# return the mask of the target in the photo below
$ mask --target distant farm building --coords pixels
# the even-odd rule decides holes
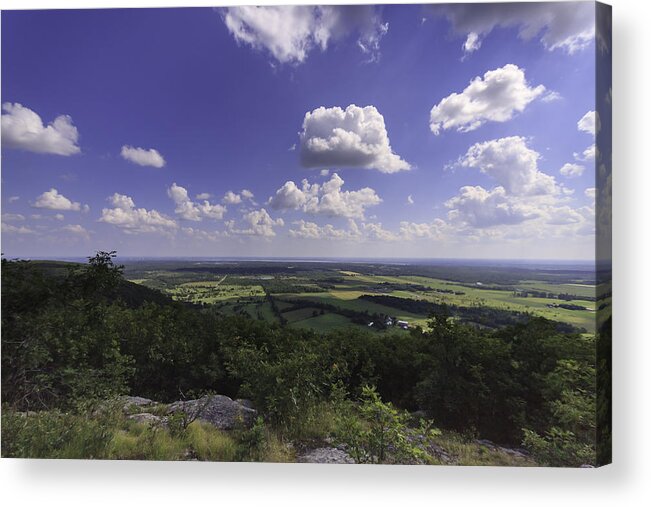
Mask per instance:
[[[409,328],[409,324],[407,321],[399,320],[396,323],[396,325],[402,329],[407,329]]]

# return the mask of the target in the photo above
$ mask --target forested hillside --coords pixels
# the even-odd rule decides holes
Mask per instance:
[[[410,434],[412,439],[453,437],[463,443],[485,438],[508,446],[524,446],[539,464],[576,466],[596,463],[596,343],[587,334],[565,333],[556,323],[539,317],[491,331],[453,321],[445,308],[433,315],[427,329],[416,327],[407,332],[380,334],[356,328],[322,334],[238,316],[224,317],[214,307],[175,302],[159,292],[123,280],[122,267],[113,263],[114,253],[100,252],[86,264],[54,269],[26,261],[2,261],[2,451],[4,456],[57,456],[56,448],[36,447],[38,433],[52,435],[61,425],[80,424],[95,447],[78,444],[79,457],[113,457],[120,422],[97,422],[98,406],[121,395],[143,396],[164,403],[215,393],[250,400],[261,416],[253,428],[229,436],[240,451],[227,455],[226,459],[264,459],[257,450],[264,439],[267,448],[295,449],[312,441],[341,441],[350,449],[363,448],[356,461],[440,463],[411,449],[399,454],[395,445],[380,455],[373,443],[373,414],[383,414],[387,423],[378,431]],[[196,426],[182,425],[184,443],[199,431]],[[413,430],[408,413],[418,413],[422,425]],[[275,454],[275,460],[291,460],[291,452]]]

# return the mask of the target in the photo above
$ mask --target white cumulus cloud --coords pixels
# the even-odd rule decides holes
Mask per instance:
[[[430,128],[436,136],[443,130],[455,129],[461,132],[468,132],[476,129],[488,121],[503,122],[510,120],[515,114],[524,111],[528,104],[544,93],[546,89],[542,84],[532,88],[527,82],[524,71],[514,64],[508,64],[500,68],[488,71],[482,76],[476,76],[461,93],[454,93],[444,98],[430,110]]]
[[[54,187],[40,195],[32,205],[34,208],[38,208],[63,211],[88,211],[88,205],[82,205],[81,203],[72,201],[61,194]]]
[[[445,221],[441,219],[435,219],[430,223],[419,223],[404,221],[400,222],[400,236],[406,240],[421,239],[440,239],[447,229],[447,225]]]
[[[200,203],[193,202],[190,198],[185,188],[173,183],[168,190],[168,195],[174,202],[176,206],[175,213],[184,220],[196,221],[200,221],[204,218],[217,220],[221,220],[228,209],[220,204],[212,204],[206,200]]]
[[[322,184],[310,184],[307,179],[303,180],[300,188],[292,181],[288,181],[269,199],[268,203],[273,209],[282,210],[300,210],[306,213],[351,218],[363,218],[367,208],[379,204],[381,200],[374,190],[368,187],[352,191],[342,190],[345,181],[335,172],[329,180]]]
[[[516,28],[520,39],[527,41],[535,38],[540,40],[546,49],[551,51],[559,49],[571,54],[585,48],[595,39],[595,6],[589,2],[511,2],[513,3],[447,4],[431,6],[430,10],[434,15],[447,17],[456,33],[466,38],[463,48],[466,55],[480,49],[482,40],[496,28]]]
[[[383,241],[387,242],[396,241],[399,239],[398,235],[391,231],[384,228],[382,224],[380,223],[367,222],[362,224],[362,229],[366,235],[367,239],[378,241]]]
[[[577,123],[578,130],[589,134],[595,136],[599,132],[601,125],[598,113],[595,111],[588,111]]]
[[[301,162],[304,167],[326,167],[375,169],[385,173],[391,173],[410,169],[410,165],[393,152],[391,146],[383,117],[374,106],[359,107],[351,103],[345,110],[339,107],[320,107],[310,112],[306,113],[300,135]]]
[[[70,116],[61,115],[45,127],[40,116],[32,110],[17,103],[7,103],[2,104],[3,113],[0,120],[1,126],[2,143],[4,147],[24,150],[38,153],[53,154],[67,156],[79,153],[80,149],[77,143],[79,136],[77,129],[73,124]]]
[[[595,143],[589,146],[581,154],[574,152],[574,158],[579,161],[588,162],[595,160],[597,153],[597,148]]]
[[[534,195],[555,194],[558,190],[554,177],[541,172],[538,167],[539,153],[528,147],[526,139],[518,136],[513,136],[474,144],[457,162],[456,166],[460,167],[477,169],[490,176],[510,194],[519,195]]]
[[[227,221],[228,233],[233,234],[255,236],[259,236],[269,238],[277,235],[273,228],[277,226],[280,227],[284,226],[284,222],[283,218],[273,219],[264,207],[260,209],[248,212],[243,215],[243,220],[246,224],[245,228],[236,228],[234,221]]]
[[[85,239],[89,239],[90,235],[89,231],[79,224],[68,224],[70,225],[62,226],[61,230],[68,232],[81,237]]]
[[[327,224],[320,226],[314,222],[300,220],[293,222],[294,228],[289,230],[289,236],[304,239],[323,239],[346,240],[356,240],[360,238],[361,233],[356,223],[350,218],[348,229],[339,229],[331,224]]]
[[[1,227],[1,232],[8,234],[33,234],[36,232],[28,227],[22,226],[16,226],[2,222]]]
[[[526,220],[535,218],[539,215],[535,208],[509,198],[504,188],[500,186],[496,187],[489,191],[480,186],[463,186],[458,195],[446,201],[445,206],[450,209],[448,216],[450,221],[479,228],[507,224],[519,224]]]
[[[572,163],[567,163],[562,166],[560,170],[560,174],[568,178],[578,177],[582,175],[585,169],[584,166]]]
[[[155,210],[148,210],[144,208],[137,208],[132,198],[126,195],[115,193],[107,199],[114,208],[103,208],[99,221],[113,225],[122,229],[126,232],[131,234],[136,233],[169,233],[177,229],[178,225],[174,220]]]
[[[121,157],[140,166],[150,166],[158,168],[162,168],[166,163],[162,155],[155,149],[146,149],[138,147],[134,147],[127,145],[123,145],[121,151]]]
[[[238,204],[242,202],[242,198],[239,194],[233,193],[235,192],[228,190],[230,191],[227,191],[221,201],[225,204]]]
[[[383,23],[378,9],[369,5],[355,6],[239,6],[222,9],[224,24],[238,43],[247,45],[256,50],[268,52],[278,63],[298,64],[305,61],[311,51],[317,49],[325,51],[331,43],[356,35],[358,48],[372,61],[379,59],[380,41],[388,30],[388,23]]]

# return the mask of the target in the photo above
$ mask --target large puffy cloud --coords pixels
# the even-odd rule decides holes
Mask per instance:
[[[229,190],[225,194],[222,200],[223,204],[238,204],[242,202],[242,199],[240,195],[235,193],[234,192]]]
[[[243,229],[235,227],[234,221],[227,222],[228,233],[253,236],[270,237],[276,236],[274,229],[275,226],[284,227],[284,223],[283,218],[273,219],[264,207],[260,209],[248,212],[243,215],[243,219],[247,226]]]
[[[527,146],[526,138],[514,136],[474,144],[468,149],[467,153],[457,161],[456,166],[460,167],[477,169],[495,179],[509,194],[520,195],[536,195],[553,194],[559,191],[554,178],[538,170],[539,153]]]
[[[335,172],[329,180],[322,184],[310,184],[307,179],[303,180],[301,189],[292,181],[287,181],[268,201],[271,208],[279,210],[300,210],[307,213],[350,218],[363,218],[366,208],[379,204],[381,200],[374,190],[368,187],[353,191],[341,191],[345,181]]]
[[[146,149],[138,147],[134,147],[127,145],[123,145],[121,151],[121,157],[140,166],[150,166],[158,168],[162,168],[166,163],[162,155],[155,149]]]
[[[38,196],[32,206],[36,208],[64,211],[88,211],[88,205],[83,205],[78,202],[74,202],[58,192],[56,188],[53,188]]]
[[[515,2],[511,3],[454,4],[430,6],[433,14],[447,17],[456,33],[465,37],[463,49],[466,54],[474,52],[480,48],[483,39],[495,28],[516,28],[521,39],[526,41],[537,38],[541,41],[545,48],[551,51],[561,49],[571,54],[585,48],[595,39],[595,5],[589,2]]]
[[[445,205],[449,208],[448,217],[449,221],[480,228],[508,224],[518,224],[538,216],[537,212],[533,208],[509,199],[504,188],[499,186],[489,191],[480,186],[463,186],[458,195],[446,201]]]
[[[237,42],[248,45],[257,50],[266,50],[277,62],[296,64],[304,62],[310,52],[316,49],[325,50],[331,42],[343,39],[356,33],[358,48],[372,60],[378,60],[380,40],[388,30],[388,24],[382,22],[378,9],[369,5],[351,6],[239,6],[222,9],[225,24]]]
[[[114,208],[103,208],[99,221],[113,225],[122,229],[128,233],[169,233],[177,229],[178,225],[175,221],[156,210],[148,210],[144,208],[137,208],[132,198],[126,195],[116,193],[107,199]]]
[[[191,200],[185,188],[173,183],[168,190],[168,195],[174,202],[176,206],[175,213],[183,219],[193,221],[200,221],[204,218],[218,220],[222,219],[227,210],[226,207],[219,204],[212,204],[206,200],[201,203],[196,203]]]
[[[275,195],[269,199],[269,203],[273,209],[282,210],[290,209],[297,210],[303,207],[308,198],[308,192],[314,186],[309,184],[307,180],[303,180],[303,190],[297,186],[295,182],[291,181],[286,182],[277,190]]]
[[[582,209],[572,209],[567,203],[571,201],[572,191],[556,183],[553,177],[540,171],[538,167],[539,153],[528,147],[523,137],[508,137],[473,145],[457,162],[454,166],[478,169],[496,181],[497,185],[490,190],[480,186],[463,186],[457,195],[447,200],[445,205],[449,210],[447,216],[449,224],[455,227],[457,235],[463,235],[468,238],[511,239],[530,237],[547,237],[574,234],[584,234],[589,228],[589,213]],[[569,177],[580,174],[580,167],[565,165],[561,173]]]
[[[586,113],[577,123],[578,130],[595,136],[599,131],[601,126],[599,116],[596,111],[591,110]]]
[[[410,165],[392,151],[383,117],[374,106],[359,107],[351,103],[345,110],[339,107],[320,107],[310,112],[306,113],[300,135],[301,161],[304,167],[336,167],[376,169],[387,174],[410,169]]]
[[[77,144],[79,135],[77,129],[73,124],[70,116],[62,115],[56,117],[54,121],[45,126],[40,116],[32,110],[17,103],[4,103],[2,107],[4,112],[1,117],[1,130],[3,147],[20,149],[33,152],[68,156],[81,152]]]
[[[524,111],[528,104],[545,92],[545,88],[542,84],[535,87],[529,86],[524,71],[514,64],[508,64],[500,68],[486,72],[483,77],[477,75],[461,93],[454,93],[442,99],[430,112],[430,127],[433,133],[437,135],[443,130],[455,129],[461,132],[468,132],[476,129],[488,121],[503,122],[510,120],[515,114]]]

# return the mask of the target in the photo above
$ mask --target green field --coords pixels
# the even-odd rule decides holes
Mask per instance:
[[[330,331],[339,328],[351,325],[350,320],[343,316],[334,313],[330,313],[294,322],[289,325],[292,327],[312,330],[317,332]]]
[[[447,272],[439,267],[430,271],[438,276],[427,276],[427,268],[374,265],[340,265],[326,266],[319,264],[291,265],[237,262],[211,269],[172,265],[165,265],[164,269],[134,269],[130,281],[163,291],[178,301],[212,306],[225,315],[247,315],[251,318],[283,323],[293,327],[323,331],[354,325],[367,327],[370,322],[385,321],[387,317],[407,321],[411,327],[418,326],[426,327],[429,316],[424,310],[410,310],[427,304],[446,305],[478,312],[487,309],[514,315],[526,313],[582,328],[591,334],[595,331],[597,307],[610,301],[608,297],[595,302],[596,287],[589,271],[572,273],[561,272],[511,271],[484,270],[472,268]],[[398,308],[385,298],[382,303],[367,299],[359,299],[363,296],[388,296],[422,304]]]

